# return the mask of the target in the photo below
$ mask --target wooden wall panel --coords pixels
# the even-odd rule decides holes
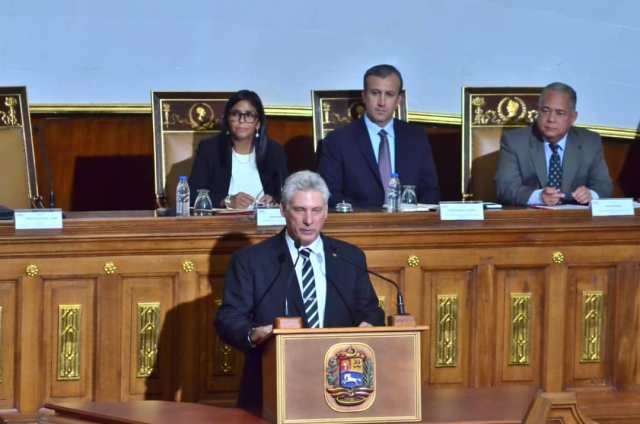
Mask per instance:
[[[163,345],[158,347],[157,363],[151,376],[138,376],[139,365],[140,333],[138,326],[140,322],[139,303],[159,303],[159,321],[146,330],[158,334],[157,340],[174,340],[176,328],[164,325],[167,312],[173,307],[175,296],[174,291],[175,277],[150,275],[143,277],[123,277],[123,307],[122,314],[123,318],[122,347],[121,356],[123,365],[122,400],[138,400],[157,396],[163,399],[173,399],[176,395],[172,382],[176,377],[176,361],[185,359],[173,357],[174,349],[163,349]],[[164,337],[160,336],[160,330],[167,335]]]
[[[443,222],[434,214],[399,214],[391,220],[383,213],[331,214],[324,233],[363,247],[370,267],[395,280],[403,287],[409,312],[430,329],[422,340],[423,380],[427,385],[469,387],[510,386],[521,383],[551,391],[588,388],[590,392],[625,393],[640,388],[640,245],[640,217],[593,218],[585,211],[506,210],[488,213],[483,222]],[[276,234],[277,229],[259,229],[246,217],[177,218],[129,217],[106,218],[85,214],[77,218],[70,215],[61,231],[16,232],[9,223],[0,223],[0,304],[14,303],[11,323],[3,313],[2,327],[11,326],[15,363],[13,392],[0,401],[24,414],[35,413],[48,398],[115,400],[158,398],[229,405],[235,400],[243,357],[233,352],[226,367],[213,324],[217,302],[221,302],[224,273],[232,252]],[[53,378],[56,347],[56,308],[59,303],[79,303],[92,308],[93,323],[82,321],[94,338],[95,351],[85,353],[93,380],[80,383],[60,383]],[[606,300],[604,364],[585,364],[578,361],[582,290],[602,290]],[[510,296],[514,292],[532,293],[531,363],[526,366],[508,364]],[[160,303],[158,357],[151,377],[137,376],[137,302]],[[443,317],[437,313],[439,295],[457,295],[455,338],[457,356],[449,368],[438,366],[438,330]],[[387,313],[395,313],[395,290],[373,277],[378,293],[384,295]],[[27,265],[37,265],[39,272],[26,277]],[[6,357],[7,347],[3,342],[0,351]]]
[[[542,335],[543,323],[545,270],[538,268],[532,269],[500,269],[496,271],[496,322],[501,324],[497,325],[496,344],[496,385],[513,383],[539,385],[541,373],[541,349],[543,342]],[[514,337],[512,326],[514,319],[512,300],[513,294],[530,294],[529,303],[528,333],[529,339],[528,354],[529,358],[526,364],[511,363],[512,341]]]
[[[616,387],[623,389],[640,390],[640,337],[635,336],[636,332],[640,332],[640,265],[636,262],[625,262],[617,265],[615,296],[614,331],[613,343],[614,349],[614,375],[613,382]]]
[[[467,387],[469,380],[469,342],[471,326],[469,302],[469,290],[472,283],[472,270],[440,270],[427,272],[425,276],[425,281],[430,287],[430,305],[431,315],[429,324],[431,329],[430,334],[430,383],[435,385],[454,384]],[[453,342],[456,355],[455,361],[451,366],[438,364],[439,350],[443,349],[442,345],[449,337],[439,329],[445,325],[445,320],[452,318],[444,316],[439,304],[439,296],[456,296],[455,331],[455,342]]]
[[[611,381],[611,362],[612,354],[609,350],[607,341],[610,337],[613,322],[611,314],[612,309],[611,298],[609,289],[615,280],[615,268],[588,266],[586,267],[573,267],[569,270],[568,281],[568,310],[574,312],[567,317],[567,360],[565,383],[569,386],[603,386],[607,381]],[[600,348],[601,359],[596,362],[586,362],[581,359],[585,340],[585,313],[584,294],[589,291],[602,293],[602,307],[600,319],[601,323]]]
[[[7,409],[15,407],[14,390],[15,366],[16,326],[16,290],[17,280],[0,280],[0,409]]]
[[[95,307],[95,279],[76,279],[70,280],[45,278],[44,282],[44,336],[43,340],[45,363],[45,399],[50,400],[58,400],[66,398],[89,400],[93,398],[94,369],[92,365],[95,359],[94,355],[95,335],[94,327]],[[58,371],[62,365],[61,360],[61,350],[76,349],[68,340],[65,345],[61,346],[61,331],[65,330],[59,326],[61,305],[80,305],[80,311],[77,331],[79,358],[79,374],[77,379],[65,380],[59,377]]]

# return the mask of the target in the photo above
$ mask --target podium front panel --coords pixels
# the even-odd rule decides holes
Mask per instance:
[[[419,331],[384,333],[368,333],[364,331],[359,333],[339,334],[316,334],[282,335],[277,339],[277,369],[282,370],[278,376],[278,423],[322,422],[396,422],[421,421],[420,362],[420,338]],[[337,405],[331,398],[327,381],[330,370],[327,360],[333,360],[352,348],[351,352],[366,352],[368,346],[372,354],[361,354],[367,361],[364,367],[373,383],[367,400],[359,405]],[[339,382],[349,387],[349,383],[358,379],[360,369],[345,370],[355,361],[339,360]],[[354,391],[343,390],[343,394]]]

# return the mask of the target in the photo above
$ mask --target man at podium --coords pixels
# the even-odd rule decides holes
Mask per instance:
[[[227,343],[245,352],[245,364],[237,406],[257,414],[261,414],[262,398],[261,343],[270,335],[275,317],[300,317],[307,328],[384,325],[384,312],[379,308],[377,297],[369,278],[364,253],[357,247],[321,234],[328,212],[329,191],[325,182],[318,174],[310,171],[300,171],[287,178],[282,191],[281,212],[286,221],[286,228],[278,234],[260,243],[235,253],[226,272],[223,303],[217,312],[216,325],[219,336]]]

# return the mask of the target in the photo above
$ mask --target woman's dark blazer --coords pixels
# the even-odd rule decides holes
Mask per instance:
[[[222,200],[227,196],[232,172],[232,150],[230,140],[221,134],[216,137],[203,140],[199,145],[195,156],[189,181],[191,193],[191,203],[194,203],[196,195],[198,189],[209,189],[214,207],[220,207]],[[257,165],[262,185],[266,194],[272,196],[275,201],[280,202],[281,188],[288,173],[286,154],[282,146],[272,140],[268,139],[266,153],[262,160],[257,159]]]

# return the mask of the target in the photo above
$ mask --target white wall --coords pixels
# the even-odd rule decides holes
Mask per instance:
[[[147,0],[3,0],[0,10],[0,85],[27,84],[31,103],[148,103],[150,90],[232,90],[252,87],[268,105],[309,105],[310,89],[360,88],[362,74],[370,65],[386,62],[396,65],[405,77],[410,111],[460,113],[460,90],[462,85],[542,85],[559,79],[576,87],[580,122],[635,129],[640,121],[640,3],[636,0],[596,1],[592,0],[538,1],[534,6],[515,1],[497,0],[357,0],[325,0],[318,2],[303,0]]]

